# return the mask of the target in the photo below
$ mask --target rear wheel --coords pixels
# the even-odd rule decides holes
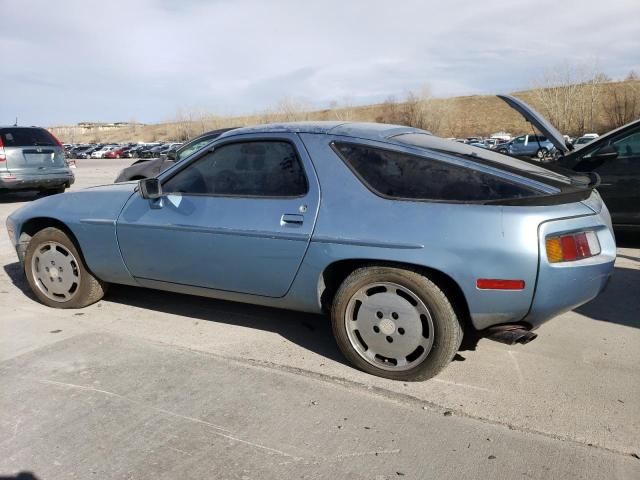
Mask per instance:
[[[363,371],[379,376],[399,380],[425,380],[438,374],[452,359],[460,345],[462,338],[462,328],[450,301],[438,286],[424,276],[414,271],[385,267],[368,267],[356,270],[343,282],[335,297],[332,310],[332,326],[339,347],[350,362]]]
[[[549,153],[547,148],[541,147],[543,148],[539,148],[536,153],[536,157],[541,160],[545,159]]]
[[[74,244],[64,232],[56,228],[49,227],[40,231],[33,236],[26,249],[24,265],[27,280],[36,297],[44,304],[56,308],[81,308],[96,302],[102,298],[106,290],[106,285],[88,271],[79,253]]]

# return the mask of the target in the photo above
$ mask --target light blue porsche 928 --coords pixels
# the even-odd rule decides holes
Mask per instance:
[[[101,299],[109,283],[140,286],[310,312],[329,312],[337,342],[347,359],[366,372],[394,379],[413,380],[431,378],[449,363],[459,347],[464,329],[473,329],[507,342],[526,342],[536,336],[530,331],[554,316],[591,300],[604,288],[613,268],[616,248],[608,211],[589,180],[572,178],[491,151],[441,139],[418,129],[391,125],[347,123],[296,123],[233,129],[153,179],[91,188],[37,200],[8,217],[7,228],[33,292],[42,303],[57,308],[81,308]]]

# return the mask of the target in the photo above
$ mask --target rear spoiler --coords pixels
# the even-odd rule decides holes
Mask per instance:
[[[538,195],[530,197],[507,199],[499,199],[486,202],[486,204],[510,206],[540,206],[555,205],[578,202],[586,200],[591,196],[593,190],[597,188],[601,182],[601,178],[599,174],[595,172],[576,172],[559,167],[555,165],[545,164],[545,168],[567,177],[571,183],[555,194],[550,194]]]

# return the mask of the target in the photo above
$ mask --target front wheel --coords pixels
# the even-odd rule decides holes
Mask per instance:
[[[367,267],[356,270],[343,282],[336,295],[332,309],[332,326],[339,348],[350,362],[367,373],[396,380],[425,380],[436,375],[449,364],[460,346],[462,338],[462,329],[452,304],[440,288],[428,278],[414,271],[387,267]]]
[[[38,232],[31,238],[25,253],[24,267],[27,280],[36,297],[45,305],[56,308],[81,308],[96,302],[102,298],[106,290],[106,285],[88,271],[79,253],[74,244],[64,232],[56,228],[49,227]]]

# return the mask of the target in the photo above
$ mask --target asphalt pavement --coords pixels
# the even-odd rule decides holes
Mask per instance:
[[[31,295],[7,236],[0,232],[0,477],[29,471],[38,479],[79,478],[372,478],[507,478],[640,478],[640,238],[632,235],[620,236],[616,270],[607,291],[591,303],[560,316],[540,328],[536,341],[524,346],[508,346],[485,340],[467,343],[444,373],[429,381],[414,383],[396,382],[366,375],[347,364],[339,353],[325,317],[129,287],[113,287],[103,301],[79,311],[52,310],[37,303]],[[110,182],[130,160],[79,160],[75,189]],[[31,193],[0,196],[0,223],[13,210],[36,197]]]

